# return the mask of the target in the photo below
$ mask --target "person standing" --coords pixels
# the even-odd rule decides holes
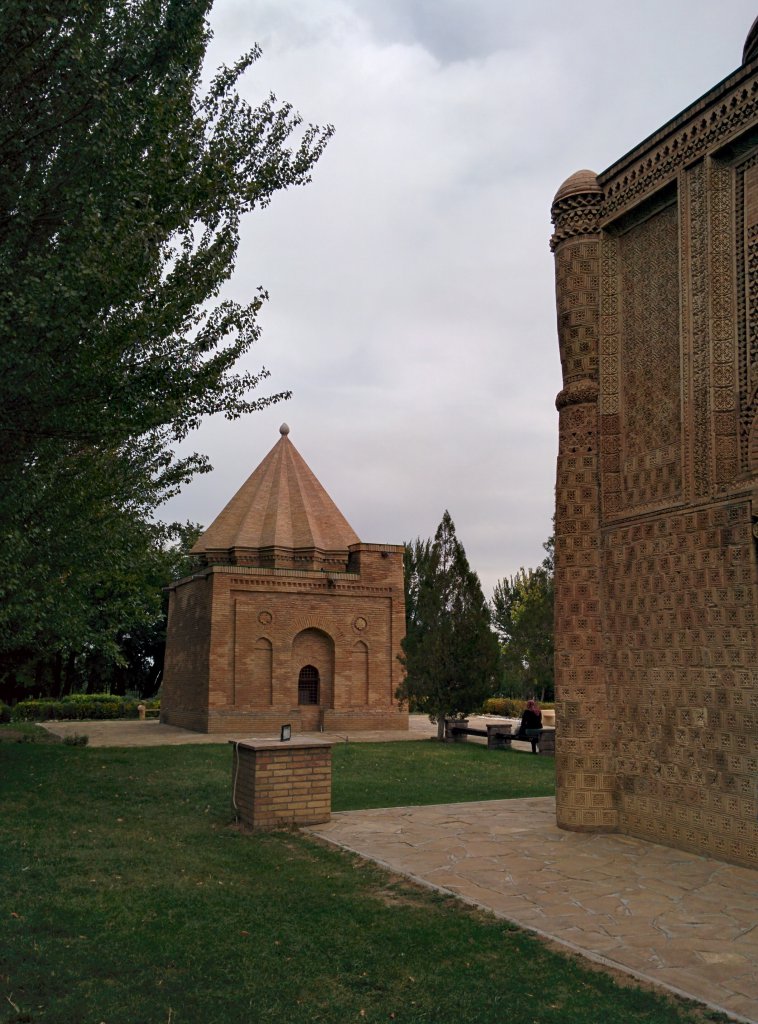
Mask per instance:
[[[542,728],[542,714],[535,700],[529,699],[523,712],[516,738],[527,740],[531,743],[532,753],[536,755],[537,751],[538,736],[533,735],[528,735],[527,730],[537,730]]]

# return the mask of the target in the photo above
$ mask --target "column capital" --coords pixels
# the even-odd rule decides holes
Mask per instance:
[[[600,212],[604,196],[596,175],[593,171],[585,169],[576,172],[565,181],[556,194],[551,209],[551,217],[555,230],[549,242],[553,252],[561,242],[576,236],[595,234],[599,229]]]

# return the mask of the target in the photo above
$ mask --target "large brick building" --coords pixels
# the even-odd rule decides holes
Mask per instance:
[[[408,729],[408,716],[394,698],[402,670],[397,658],[405,628],[402,545],[362,543],[292,444],[286,424],[281,427],[279,441],[193,547],[198,570],[171,587],[166,658],[161,703],[162,722],[203,732],[277,732],[282,724],[291,723],[294,731],[327,730]]]
[[[558,329],[564,386],[557,399],[560,422],[556,501],[556,600],[557,804],[559,825],[576,830],[615,830],[758,868],[758,264],[758,20],[749,35],[740,68],[601,174],[581,170],[562,184],[553,203]]]

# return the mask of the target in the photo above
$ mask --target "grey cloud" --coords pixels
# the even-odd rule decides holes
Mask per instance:
[[[487,586],[543,558],[542,543],[551,531],[557,431],[554,397],[560,389],[549,215],[551,200],[562,180],[582,166],[601,170],[735,67],[755,12],[753,2],[733,0],[728,11],[705,0],[643,0],[632,6],[589,0],[579,7],[554,0],[414,3],[410,0],[217,0],[211,16],[216,35],[210,61],[231,60],[257,39],[265,54],[243,83],[251,102],[273,90],[314,122],[334,122],[338,130],[307,188],[275,197],[270,208],[245,222],[236,273],[226,293],[244,300],[262,283],[272,296],[262,315],[263,336],[249,363],[272,369],[266,392],[292,388],[291,402],[230,424],[212,419],[190,441],[190,447],[208,452],[216,470],[198,479],[165,508],[165,517],[209,522],[278,439],[278,425],[287,419],[293,441],[363,540],[396,542],[431,535],[448,507],[471,562]]]

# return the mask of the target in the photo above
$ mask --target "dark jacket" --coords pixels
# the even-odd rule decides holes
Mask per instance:
[[[529,709],[525,709],[522,716],[517,735],[521,736],[525,736],[527,729],[540,729],[542,726],[542,719],[541,712],[537,711],[536,712]]]

